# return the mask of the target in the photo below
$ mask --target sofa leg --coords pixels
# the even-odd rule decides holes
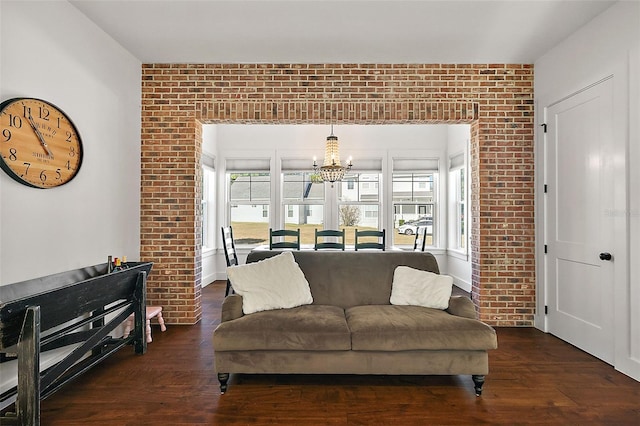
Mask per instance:
[[[226,392],[230,375],[229,373],[219,373],[217,374],[220,385],[220,389],[222,395]]]
[[[472,379],[474,383],[474,387],[475,391],[477,397],[481,396],[482,392],[482,388],[485,381],[485,376],[483,375],[472,375]]]

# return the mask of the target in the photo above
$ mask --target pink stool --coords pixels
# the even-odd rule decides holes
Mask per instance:
[[[148,344],[152,342],[151,332],[150,321],[153,317],[157,317],[158,322],[161,328],[161,331],[166,331],[166,327],[162,315],[162,307],[156,306],[147,306],[146,309],[146,339]],[[134,327],[134,316],[132,313],[127,319],[125,323],[125,327],[123,337],[128,337],[131,331]]]

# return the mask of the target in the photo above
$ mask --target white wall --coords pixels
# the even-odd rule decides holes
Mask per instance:
[[[33,97],[45,99],[57,105],[69,115],[77,127],[83,141],[84,155],[82,166],[74,180],[58,188],[42,190],[23,186],[0,171],[0,281],[2,285],[89,265],[106,262],[107,255],[127,256],[130,261],[139,259],[140,172],[141,63],[66,1],[48,2],[4,1],[0,2],[0,100],[16,97]]]
[[[447,149],[447,158],[463,153],[467,159],[465,164],[468,170],[466,182],[467,196],[468,203],[466,207],[467,216],[465,221],[466,233],[466,245],[467,249],[465,253],[452,250],[447,250],[447,258],[446,262],[447,274],[452,276],[456,285],[467,292],[471,292],[472,284],[472,271],[471,260],[470,239],[471,223],[469,214],[470,208],[470,176],[468,164],[468,158],[470,142],[470,125],[464,124],[448,126]],[[448,227],[450,233],[455,231],[454,225],[450,223]]]
[[[614,248],[615,292],[614,298],[615,336],[615,368],[640,381],[640,255],[640,158],[638,120],[640,116],[640,2],[625,2],[617,3],[535,62],[535,86],[537,123],[541,124],[543,108],[609,76],[613,76],[614,88],[614,138],[617,148],[613,155],[616,161],[614,205],[605,207],[614,213],[616,235],[620,235]],[[536,327],[544,329],[544,307],[545,294],[542,246],[544,242],[543,227],[543,197],[540,189],[544,180],[543,141],[542,133],[538,132],[536,139],[536,190],[537,273],[538,283]]]

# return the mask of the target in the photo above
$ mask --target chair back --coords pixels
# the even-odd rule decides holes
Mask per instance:
[[[315,250],[322,249],[336,249],[345,250],[345,229],[339,230],[321,230],[315,229],[315,241],[314,248]],[[330,242],[323,240],[327,237],[337,237],[339,241]],[[321,240],[323,241],[319,242],[319,238],[323,239]]]
[[[221,227],[221,231],[223,244],[225,255],[227,267],[232,266],[238,265],[238,260],[233,235],[233,231],[231,226],[226,227]],[[228,278],[225,293],[225,297],[233,291],[231,283]]]
[[[300,250],[300,229],[294,230],[281,229],[279,230],[274,230],[270,228],[269,233],[269,249],[291,249]],[[286,240],[287,237],[294,237],[295,241]],[[280,238],[282,239],[278,241],[273,240]]]
[[[226,227],[221,227],[222,238],[225,255],[227,266],[233,266],[238,265],[238,260],[233,235],[233,231],[231,226]]]
[[[427,228],[425,227],[418,227],[416,231],[413,250],[416,251],[425,251],[426,236]]]
[[[355,229],[355,250],[364,249],[380,249],[384,251],[386,250],[386,233],[384,229],[382,231],[372,230],[361,230]],[[376,238],[376,242],[366,241],[362,241],[362,237],[372,237]]]

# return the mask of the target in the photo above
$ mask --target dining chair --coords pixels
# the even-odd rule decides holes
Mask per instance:
[[[269,234],[269,249],[291,249],[300,250],[300,229],[294,230],[290,230],[284,229],[274,230],[270,227]],[[286,240],[287,237],[294,237],[295,241]],[[274,241],[274,238],[283,238],[279,241]]]
[[[413,251],[420,251],[424,252],[425,250],[426,238],[427,228],[425,227],[418,227],[415,234],[414,245]]]
[[[226,261],[227,267],[232,266],[238,265],[238,260],[233,235],[233,231],[231,226],[226,227],[221,227],[222,238]],[[233,290],[231,283],[228,278],[225,293],[225,297],[230,294]]]
[[[338,249],[345,250],[345,229],[340,230],[321,230],[315,229],[315,239],[314,250],[323,249]],[[338,237],[338,241],[329,242],[324,239],[327,237]],[[323,239],[319,242],[319,238]]]
[[[380,249],[384,251],[386,250],[386,233],[384,229],[382,231],[370,230],[361,230],[355,229],[355,250],[364,249]],[[358,239],[363,237],[375,237],[377,241],[373,242],[369,241],[364,242]]]

